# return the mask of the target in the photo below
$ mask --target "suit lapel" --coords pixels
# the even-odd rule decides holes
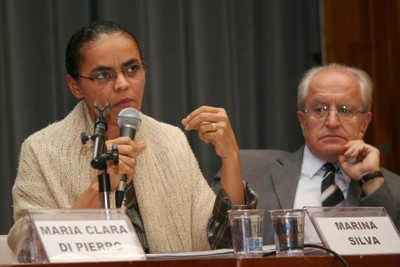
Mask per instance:
[[[304,147],[295,152],[283,157],[278,159],[279,165],[271,171],[271,177],[276,195],[280,204],[282,209],[293,208],[296,191],[301,169],[302,163],[302,159],[304,148]]]
[[[284,156],[276,160],[280,163],[270,171],[271,175],[270,178],[274,187],[274,191],[275,193],[281,209],[293,208],[296,191],[301,171],[303,154],[304,150],[304,146],[293,153]],[[358,195],[362,192],[357,182],[351,181],[346,199],[346,206],[358,206],[359,202]]]

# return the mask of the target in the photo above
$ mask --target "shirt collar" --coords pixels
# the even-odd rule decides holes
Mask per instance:
[[[324,165],[325,161],[323,161],[314,156],[310,150],[306,145],[305,147],[303,157],[303,167],[305,172],[307,172],[309,178],[310,176],[311,180],[317,173],[323,165]]]
[[[321,160],[314,156],[310,150],[306,145],[305,147],[303,155],[302,171],[301,169],[302,174],[303,174],[310,179],[312,179],[315,177],[319,177],[317,174],[318,172],[321,168],[326,162]],[[339,168],[338,175],[336,175],[338,178],[344,182],[346,188],[348,188],[351,181],[351,179]]]

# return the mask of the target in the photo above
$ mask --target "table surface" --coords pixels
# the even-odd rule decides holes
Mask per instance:
[[[260,258],[242,258],[242,259],[233,257],[213,258],[187,258],[165,259],[149,259],[140,261],[118,262],[105,262],[83,263],[57,263],[35,264],[27,264],[31,267],[47,266],[52,267],[104,267],[112,265],[114,267],[134,267],[138,266],[151,267],[159,266],[168,267],[181,267],[185,266],[198,267],[220,266],[221,267],[256,267],[293,266],[299,266],[303,267],[314,266],[344,266],[339,259],[332,255],[313,255],[311,256],[283,257],[278,257],[272,256]],[[382,255],[361,255],[343,256],[349,266],[354,267],[360,266],[365,267],[370,267],[380,266],[389,267],[400,266],[400,254],[386,254]],[[14,265],[0,265],[0,267],[7,267],[19,265],[18,263]]]

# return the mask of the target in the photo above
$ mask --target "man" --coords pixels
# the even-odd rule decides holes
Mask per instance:
[[[400,229],[399,209],[400,205],[400,177],[389,171],[380,167],[380,159],[379,150],[372,146],[364,143],[363,138],[371,119],[372,83],[367,73],[359,69],[336,64],[313,68],[304,74],[298,88],[298,109],[297,116],[299,120],[305,141],[305,146],[293,153],[274,150],[242,151],[241,155],[243,168],[243,177],[250,182],[259,194],[258,207],[267,210],[276,209],[301,208],[305,206],[323,206],[323,198],[330,201],[330,198],[321,193],[321,184],[327,170],[323,165],[328,162],[333,164],[336,185],[341,189],[338,193],[338,206],[383,206],[391,217],[396,226]],[[273,232],[270,218],[267,214],[264,221],[264,244],[273,244]],[[326,206],[335,206],[336,202],[330,202]]]

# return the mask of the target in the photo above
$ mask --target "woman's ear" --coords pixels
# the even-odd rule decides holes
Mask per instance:
[[[66,81],[69,88],[72,94],[78,99],[82,99],[83,97],[79,82],[74,78],[71,75],[67,74],[66,77]]]

